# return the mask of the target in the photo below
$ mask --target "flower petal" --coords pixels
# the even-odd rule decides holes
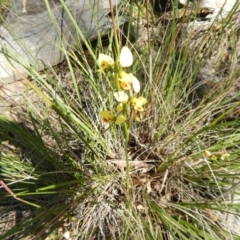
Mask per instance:
[[[137,102],[138,98],[134,97],[133,96],[130,100],[133,106],[135,106]]]
[[[126,121],[126,117],[122,116],[124,115],[119,115],[116,120],[115,123],[117,124],[121,124]]]
[[[100,114],[101,117],[104,122],[113,122],[115,118],[112,112],[110,111],[101,111]]]
[[[123,103],[127,103],[129,97],[128,96],[124,91],[119,91],[117,92],[116,92],[113,94],[117,101]]]
[[[138,79],[134,76],[132,82],[132,86],[135,93],[138,93],[140,90],[140,84]]]
[[[147,99],[141,96],[137,99],[139,100],[139,104],[144,105],[147,103]]]
[[[121,112],[123,109],[123,104],[121,103],[119,104],[118,104],[117,108],[117,112]]]
[[[133,56],[130,50],[127,46],[125,46],[121,49],[120,58],[119,60],[122,67],[128,67],[132,65],[133,61]]]

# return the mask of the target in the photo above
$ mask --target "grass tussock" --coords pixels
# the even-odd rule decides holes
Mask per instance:
[[[238,232],[229,229],[222,216],[231,216],[237,222],[239,217],[237,200],[233,201],[239,193],[239,147],[240,141],[239,118],[239,71],[237,66],[239,30],[232,19],[239,15],[236,11],[223,21],[213,23],[211,27],[206,28],[202,36],[186,32],[186,22],[173,17],[166,26],[166,21],[157,22],[152,8],[146,10],[143,4],[126,2],[127,6],[123,3],[115,14],[113,31],[104,39],[99,38],[93,43],[87,39],[81,39],[85,44],[67,51],[63,49],[66,61],[57,68],[52,68],[40,73],[31,68],[31,74],[27,80],[26,94],[20,123],[7,118],[4,113],[0,113],[1,147],[0,175],[2,180],[12,192],[7,192],[2,184],[1,206],[5,209],[12,208],[21,212],[21,216],[8,231],[3,232],[0,239],[59,239],[63,237],[70,239],[234,239]],[[121,89],[117,78],[121,69],[136,76],[141,86],[140,92],[134,93],[126,91],[130,98],[143,96],[147,101],[137,118],[132,102],[125,103],[120,113],[116,113],[117,103],[113,93]],[[118,61],[121,50],[124,45],[130,49],[133,55],[133,64],[128,67],[120,66]],[[118,116],[122,113],[126,120],[118,125],[115,118],[107,124],[100,113],[108,109]],[[111,57],[116,62],[105,71],[97,59],[103,53]],[[124,26],[118,26],[117,16],[121,17],[123,13],[128,20]],[[140,34],[145,31],[148,37]],[[81,30],[77,29],[81,38]]]

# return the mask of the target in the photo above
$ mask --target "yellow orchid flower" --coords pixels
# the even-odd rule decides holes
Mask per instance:
[[[210,152],[211,151],[205,150],[203,153],[205,157],[209,157],[208,158],[212,156],[212,153]]]
[[[137,97],[139,98],[134,97],[131,99],[132,105],[137,105],[137,104],[141,105],[145,105],[147,103],[147,99],[143,97]]]
[[[220,156],[221,160],[225,160],[225,159],[229,158],[230,154],[226,152],[222,154],[221,153],[221,158]]]
[[[133,97],[132,99],[131,97],[131,102],[133,107],[135,111],[141,112],[144,111],[143,106],[144,105],[147,103],[147,99],[143,97],[138,97],[140,98]]]
[[[128,96],[124,91],[117,91],[119,92],[114,92],[114,94],[113,94],[117,101],[121,103],[127,103],[129,97]]]
[[[124,72],[126,71],[121,71],[120,73],[119,71],[118,78],[118,79],[120,83],[121,88],[125,90],[130,90],[132,87],[132,82],[134,77],[133,74],[129,73]]]
[[[133,56],[130,50],[127,46],[124,46],[121,50],[120,55],[119,62],[120,60],[120,65],[123,67],[130,67],[132,65],[133,61]]]
[[[113,122],[115,119],[115,117],[111,111],[102,111],[101,110],[100,115],[103,121],[109,123],[109,122]]]
[[[98,64],[99,64],[101,69],[103,70],[107,69],[112,66],[114,65],[114,61],[113,58],[105,54],[100,53],[97,62],[98,60]]]
[[[118,79],[120,83],[121,88],[125,90],[131,90],[129,89],[133,88],[134,92],[137,93],[140,91],[140,84],[138,79],[131,73],[126,73],[125,71],[121,71],[118,76]]]
[[[211,155],[210,158],[212,161],[217,161],[218,157],[215,155]]]

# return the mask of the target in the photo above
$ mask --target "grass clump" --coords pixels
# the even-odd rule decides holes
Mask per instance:
[[[225,239],[237,237],[237,232],[231,232],[221,218],[221,213],[238,216],[238,203],[229,197],[238,195],[239,173],[239,146],[240,136],[238,115],[239,113],[238,72],[232,60],[225,67],[225,71],[217,72],[206,82],[201,73],[202,67],[211,56],[215,38],[211,38],[212,28],[206,31],[198,46],[206,44],[205,40],[208,36],[208,47],[195,49],[190,61],[188,41],[193,41],[190,35],[184,41],[178,36],[180,24],[174,17],[167,26],[161,25],[163,39],[160,46],[149,23],[155,23],[152,9],[148,10],[146,29],[149,37],[143,45],[140,39],[130,42],[131,30],[137,27],[138,34],[146,9],[142,5],[129,4],[129,20],[125,33],[113,18],[114,26],[106,45],[100,37],[94,44],[87,39],[81,39],[86,44],[68,52],[64,51],[68,76],[61,80],[55,69],[47,70],[44,74],[32,71],[31,81],[27,80],[29,86],[37,95],[37,101],[31,98],[31,91],[26,99],[26,113],[21,124],[13,121],[1,114],[0,119],[2,150],[0,165],[2,181],[12,190],[7,193],[6,187],[0,190],[5,193],[1,199],[1,205],[14,207],[23,213],[19,221],[11,228],[0,236],[0,239],[16,238],[21,239],[55,239],[68,235],[75,239]],[[230,19],[222,25],[224,30],[229,29]],[[233,59],[238,49],[233,48],[229,59]],[[125,11],[123,3],[116,14]],[[236,30],[232,39],[240,38]],[[221,29],[220,39],[225,32]]]

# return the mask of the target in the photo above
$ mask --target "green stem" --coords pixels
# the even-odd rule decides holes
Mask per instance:
[[[115,63],[114,72],[114,80],[115,86],[118,92],[119,91],[121,90],[118,78],[118,72],[120,71],[119,68],[118,63]]]
[[[125,138],[124,150],[126,162],[127,169],[126,172],[126,183],[127,193],[128,199],[130,196],[129,175],[130,167],[129,169],[128,151],[129,133],[128,129],[128,125],[125,121],[123,124],[124,139]],[[120,54],[118,37],[117,34],[117,30],[112,3],[112,0],[109,0],[110,10],[112,19],[113,31],[116,48],[116,51],[118,58]],[[114,72],[115,72],[114,77],[114,81],[117,91],[119,91],[121,90],[118,78],[118,74],[121,69],[122,68],[120,67],[118,61],[115,63]],[[127,108],[126,104],[124,104],[123,109],[123,115],[126,116],[127,116]],[[130,202],[129,199],[128,202]]]
[[[129,133],[127,123],[124,122],[123,124],[123,128],[125,140],[124,147],[124,151],[126,163],[126,193],[127,205],[130,210],[131,197],[130,196],[130,176],[129,178],[130,174],[129,175],[130,171],[130,168],[128,156],[128,149]]]
[[[127,201],[130,208],[130,185],[129,176],[130,168],[128,156],[128,151],[129,135],[129,127],[128,123],[124,122],[123,125],[123,129],[125,141],[124,146],[124,151],[126,163],[126,181],[127,197],[128,201]],[[125,103],[123,109],[123,113],[126,117],[127,115],[127,107]]]
[[[129,140],[129,135],[128,126],[126,122],[124,122],[123,125],[124,136],[125,140],[125,144],[129,145],[128,144]]]

